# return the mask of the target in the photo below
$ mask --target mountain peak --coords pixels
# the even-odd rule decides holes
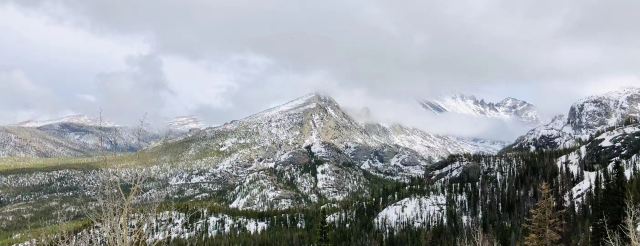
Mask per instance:
[[[551,149],[571,147],[576,144],[575,140],[579,139],[586,140],[592,135],[609,127],[618,126],[630,117],[640,118],[640,88],[630,87],[597,95],[589,96],[580,100],[572,104],[566,117],[562,116],[556,116],[549,123],[533,129],[526,134],[518,138],[513,145],[520,149]]]
[[[299,101],[305,101],[309,103],[319,103],[337,105],[337,102],[330,96],[326,94],[318,92],[313,92],[315,93],[310,93],[306,95],[292,101],[292,102]]]
[[[497,103],[497,105],[533,105],[523,100],[518,99],[511,97],[506,97],[506,98]]]
[[[624,121],[628,117],[640,117],[640,88],[632,87],[629,87],[613,91],[598,95],[590,96],[580,100],[572,105],[569,111],[568,118],[568,124],[579,134],[587,135],[605,127],[617,125]]]
[[[337,102],[331,97],[327,95],[319,93],[311,93],[306,95],[285,103],[281,105],[268,109],[257,114],[252,116],[248,117],[248,119],[252,118],[270,116],[286,113],[295,112],[302,110],[313,108],[320,106],[324,107],[339,108]]]

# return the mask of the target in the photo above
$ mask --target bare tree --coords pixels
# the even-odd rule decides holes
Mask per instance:
[[[479,223],[473,223],[469,228],[465,230],[462,238],[458,241],[458,245],[473,246],[488,246],[495,245],[495,241],[491,237],[491,236],[484,233]]]
[[[625,235],[621,235],[613,230],[606,228],[607,232],[607,237],[605,240],[605,244],[611,246],[619,246],[623,245],[640,246],[640,207],[635,206],[632,201],[630,196],[626,204],[626,217],[623,222],[622,229],[622,233]],[[626,237],[626,243],[622,236]]]
[[[145,245],[154,243],[148,238],[147,226],[154,223],[157,210],[162,196],[150,197],[145,197],[145,185],[148,177],[144,172],[144,168],[150,161],[149,156],[136,152],[136,163],[142,166],[139,170],[133,169],[116,169],[104,172],[105,180],[96,195],[95,207],[86,215],[91,223],[90,228],[84,230],[79,233],[73,234],[68,233],[57,238],[54,244],[59,245],[99,245],[116,246]],[[136,133],[137,143],[141,147],[144,130],[146,115],[142,119]],[[106,163],[109,159],[103,156],[102,160]],[[100,148],[105,148],[101,138]]]

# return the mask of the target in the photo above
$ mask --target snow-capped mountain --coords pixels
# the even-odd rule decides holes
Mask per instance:
[[[193,116],[179,116],[181,117],[177,117],[172,120],[168,122],[167,126],[170,130],[175,131],[183,132],[187,132],[194,129],[201,129],[205,127],[205,126],[197,117]]]
[[[323,95],[311,94],[254,115],[219,126],[195,131],[181,138],[163,141],[143,151],[153,157],[153,165],[112,171],[126,173],[143,172],[155,181],[152,186],[153,191],[176,199],[191,200],[214,199],[222,205],[243,210],[260,210],[298,208],[324,201],[335,202],[356,197],[369,197],[373,188],[392,180],[403,182],[423,176],[427,167],[453,153],[478,152],[494,153],[503,146],[498,142],[442,136],[398,125],[365,124],[358,122],[342,110],[332,98]],[[48,172],[17,174],[5,178],[2,189],[9,191],[2,201],[10,204],[24,202],[40,202],[56,195],[51,193],[39,193],[33,196],[24,196],[14,184],[51,185],[55,184],[76,197],[86,196],[97,180],[113,175],[104,170],[91,170],[63,170]],[[82,146],[81,142],[67,141],[72,135],[46,133],[47,128],[61,132],[78,132],[58,129],[59,125],[66,130],[70,122],[33,128],[25,128],[64,143],[79,143],[71,146]],[[56,180],[69,180],[62,183]]]
[[[372,123],[359,123],[342,110],[338,104],[330,97],[318,94],[310,94],[280,106],[259,113],[241,120],[231,122],[219,127],[206,129],[203,134],[211,135],[221,131],[250,131],[255,133],[252,140],[254,143],[253,147],[268,145],[290,145],[294,147],[309,146],[324,142],[328,142],[338,146],[369,145],[373,146],[386,145],[395,145],[411,149],[425,158],[442,159],[450,154],[465,153],[495,153],[505,144],[501,142],[474,138],[466,138],[431,134],[415,128],[411,128],[396,124],[388,126]]]
[[[226,198],[231,207],[246,209],[278,209],[289,208],[325,199],[338,201],[351,196],[367,196],[366,189],[375,181],[373,177],[403,181],[423,175],[426,166],[453,153],[480,152],[495,153],[502,147],[501,143],[436,135],[398,125],[363,124],[354,120],[330,97],[317,94],[311,94],[282,105],[239,120],[193,133],[187,137],[158,146],[149,151],[155,151],[167,161],[180,162],[182,166],[193,166],[197,170],[203,167],[205,171],[184,172],[180,177],[173,178],[172,183],[178,185],[188,185],[192,182],[213,182],[222,189],[229,189]]]
[[[79,125],[94,126],[113,127],[117,127],[117,125],[113,123],[107,121],[103,121],[98,118],[95,118],[84,115],[71,115],[64,117],[55,119],[40,121],[34,120],[30,120],[22,122],[15,124],[15,126],[24,127],[31,127],[35,128],[47,125],[59,123],[70,123]]]
[[[554,149],[570,147],[576,144],[577,141],[583,141],[589,139],[589,137],[608,128],[621,125],[627,120],[631,120],[640,118],[640,88],[626,88],[624,89],[585,98],[573,104],[570,108],[567,116],[561,115],[554,117],[551,122],[533,129],[524,135],[518,138],[509,148],[519,150]]]
[[[494,118],[508,120],[516,120],[531,124],[538,124],[540,120],[538,114],[536,107],[528,102],[509,97],[504,99],[499,102],[487,102],[483,99],[479,99],[474,96],[460,95],[454,95],[435,100],[423,100],[419,101],[422,107],[436,114],[449,113],[454,113],[481,117]]]
[[[599,130],[613,126],[620,125],[629,117],[636,118],[640,118],[640,88],[625,88],[625,89],[614,91],[600,95],[588,97],[579,101],[572,105],[568,113],[567,123],[577,135],[581,136],[590,135]]]

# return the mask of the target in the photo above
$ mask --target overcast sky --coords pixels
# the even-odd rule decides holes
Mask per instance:
[[[175,116],[195,115],[211,125],[236,119],[314,91],[328,93],[345,107],[355,110],[368,106],[379,119],[412,122],[411,116],[416,114],[415,99],[436,97],[452,93],[466,93],[496,101],[508,96],[526,100],[538,106],[543,114],[565,113],[572,102],[584,96],[640,83],[640,1],[597,0],[553,1],[540,0],[522,1],[350,1],[338,0],[312,1],[272,0],[194,1],[155,0],[141,1],[86,0],[16,1],[0,0],[0,123],[10,123],[33,118],[48,118],[78,113],[96,115],[101,107],[110,120],[123,124],[133,122],[146,112],[153,121],[162,122]]]

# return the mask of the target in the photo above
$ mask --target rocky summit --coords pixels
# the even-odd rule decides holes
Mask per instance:
[[[577,141],[583,141],[588,139],[594,135],[609,128],[623,125],[627,121],[636,121],[640,116],[640,88],[627,88],[599,95],[592,96],[579,100],[571,106],[567,115],[559,115],[555,117],[548,123],[533,129],[517,139],[509,148],[524,150],[551,149],[571,147],[577,145]]]

